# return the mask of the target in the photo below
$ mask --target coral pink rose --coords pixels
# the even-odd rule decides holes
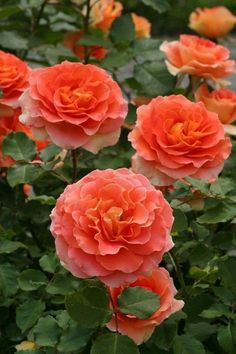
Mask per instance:
[[[202,84],[195,93],[195,97],[197,101],[202,101],[206,107],[209,111],[217,113],[220,119],[223,124],[229,124],[233,122],[236,118],[236,94],[232,91],[227,89],[223,89],[215,90],[210,93],[206,84]]]
[[[156,190],[144,176],[135,174],[130,170],[123,168],[116,170],[95,170],[76,183],[68,186],[59,198],[51,215],[51,231],[55,239],[56,251],[64,266],[74,275],[80,278],[97,277],[106,284],[112,286],[118,286],[123,283],[136,280],[138,276],[150,273],[156,264],[160,262],[164,253],[174,246],[170,234],[173,221],[172,210],[160,191]]]
[[[46,147],[49,143],[48,141],[44,141],[36,140],[32,135],[31,129],[27,126],[26,126],[19,121],[19,116],[21,112],[20,108],[14,109],[8,106],[2,105],[0,103],[0,167],[7,167],[11,166],[15,162],[12,158],[8,156],[4,156],[2,152],[2,144],[4,139],[8,134],[19,131],[24,133],[30,138],[35,141],[37,148],[38,152],[39,151]]]
[[[112,24],[116,18],[120,16],[122,12],[123,6],[120,2],[112,0],[92,0],[91,3],[90,19],[90,23],[92,27],[100,29],[104,32],[108,32]],[[85,15],[86,11],[86,6],[83,11]]]
[[[177,292],[174,286],[173,281],[166,269],[162,268],[156,268],[150,276],[141,276],[133,283],[126,286],[122,286],[118,288],[110,288],[110,294],[117,311],[117,323],[119,332],[132,338],[138,345],[148,340],[154,331],[155,327],[162,322],[172,314],[180,310],[184,306],[184,302],[181,300],[176,300],[174,297]],[[117,299],[124,289],[128,287],[135,287],[137,286],[142,287],[155,293],[160,296],[160,307],[148,318],[144,320],[138,318],[133,315],[126,315],[119,312],[118,303]],[[107,326],[110,330],[115,331],[116,329],[116,320],[114,314]]]
[[[137,153],[133,156],[133,170],[138,173],[141,173],[148,177],[154,185],[163,186],[172,184],[175,180],[190,176],[197,178],[209,180],[215,179],[221,171],[225,160],[229,156],[231,149],[230,139],[225,136],[223,126],[219,120],[217,114],[208,111],[202,102],[194,103],[183,96],[179,95],[173,95],[168,97],[158,97],[154,99],[147,105],[142,106],[137,109],[137,116],[136,127],[129,135],[129,139]]]
[[[64,46],[72,50],[76,56],[78,56],[82,61],[85,57],[86,51],[85,46],[83,45],[78,44],[78,42],[83,36],[83,31],[77,31],[73,32],[69,32],[65,35],[64,40]],[[87,46],[89,56],[92,57],[96,58],[97,60],[101,60],[105,57],[107,53],[106,49],[100,46],[96,45],[90,45],[92,46]]]
[[[29,68],[26,63],[15,56],[15,55],[1,51],[0,52],[0,89],[2,93],[0,97],[0,103],[8,105],[14,108],[19,106],[18,102],[18,98],[27,87],[28,86]]]
[[[211,41],[192,35],[181,35],[179,41],[174,41],[169,43],[166,41],[161,45],[160,50],[164,52],[167,58],[166,62],[169,72],[173,75],[180,73],[184,73],[209,79],[216,81],[223,81],[221,79],[230,75],[235,71],[235,60],[229,60],[229,50],[223,46],[217,44]]]
[[[223,37],[229,32],[233,29],[236,23],[236,18],[226,7],[220,6],[210,8],[197,8],[194,12],[190,14],[189,22],[189,27],[194,30],[201,35],[211,38]]]
[[[138,14],[132,13],[131,15],[133,23],[134,23],[135,31],[136,38],[148,38],[150,37],[151,27],[151,23],[144,17],[136,15]]]
[[[47,68],[42,68],[33,70],[29,78],[30,85],[29,89],[21,96],[20,101],[23,113],[20,118],[22,122],[32,127],[35,134],[45,132],[56,145],[66,149],[74,149],[82,146],[85,149],[94,153],[106,146],[114,145],[118,141],[120,133],[120,128],[127,113],[127,102],[123,99],[121,91],[117,83],[102,69],[94,65],[66,62]]]

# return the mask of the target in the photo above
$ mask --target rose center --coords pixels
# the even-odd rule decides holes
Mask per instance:
[[[93,92],[91,91],[86,91],[80,88],[77,88],[73,90],[69,87],[62,87],[60,91],[61,101],[62,99],[63,104],[67,105],[68,104],[72,104],[70,103],[76,104],[80,106],[85,106],[89,104],[93,96]]]

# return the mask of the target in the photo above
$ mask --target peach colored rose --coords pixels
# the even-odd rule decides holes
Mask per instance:
[[[11,166],[15,162],[12,158],[8,156],[4,156],[2,152],[2,143],[5,137],[9,134],[13,132],[19,131],[23,132],[30,138],[35,141],[37,148],[38,152],[39,151],[46,147],[49,143],[48,141],[44,141],[36,140],[32,135],[31,129],[27,126],[26,126],[19,121],[19,116],[21,112],[20,108],[14,109],[14,111],[11,107],[2,105],[0,103],[0,167],[7,167]]]
[[[229,156],[231,149],[230,139],[225,137],[223,125],[219,121],[217,114],[208,111],[202,102],[194,103],[179,94],[166,97],[158,97],[154,99],[147,105],[139,107],[137,111],[137,116],[136,127],[129,135],[129,139],[137,153],[133,156],[132,166],[134,171],[143,174],[150,179],[153,184],[159,186],[171,185],[174,181],[188,176],[208,180],[215,179],[221,171],[225,160]]]
[[[79,45],[78,42],[82,37],[83,35],[83,31],[77,31],[73,32],[69,32],[65,35],[64,40],[64,46],[72,50],[76,56],[78,56],[82,61],[85,57],[86,52],[85,50],[85,46],[83,45]],[[88,46],[88,52],[90,56],[96,58],[97,60],[101,60],[105,57],[107,53],[106,49],[100,46],[96,45],[91,45],[93,46]]]
[[[233,122],[236,118],[236,93],[228,89],[223,89],[215,90],[210,93],[206,84],[202,84],[195,93],[195,97],[197,101],[202,101],[206,107],[209,111],[217,113],[220,119],[223,124],[229,124]]]
[[[123,334],[128,336],[134,340],[139,345],[149,339],[154,331],[155,327],[157,326],[172,314],[180,310],[184,306],[184,302],[181,300],[176,300],[174,297],[177,292],[174,286],[174,283],[167,270],[163,268],[156,268],[150,276],[140,276],[134,283],[116,288],[110,288],[110,295],[117,310],[118,331]],[[133,315],[126,315],[119,312],[118,303],[118,297],[126,287],[135,287],[137,286],[142,287],[160,296],[160,307],[148,318],[144,320],[140,319]],[[116,329],[116,322],[114,314],[107,326],[110,330],[115,331]]]
[[[209,38],[214,38],[223,37],[229,32],[233,29],[236,23],[236,18],[226,7],[220,6],[210,8],[198,8],[190,14],[189,22],[189,27],[194,30],[201,35],[205,36]]]
[[[91,2],[92,8],[91,6],[90,17],[90,23],[92,27],[100,29],[104,32],[107,33],[115,19],[120,16],[122,12],[123,6],[120,2],[112,0],[92,0]],[[83,11],[85,15],[86,11],[86,6]]]
[[[148,38],[150,37],[151,27],[151,23],[144,17],[136,15],[138,14],[132,13],[131,15],[133,23],[134,23],[135,31],[136,38]]]
[[[1,51],[0,52],[0,90],[2,91],[2,95],[0,97],[0,103],[5,104],[11,106],[14,108],[19,107],[18,100],[19,97],[22,93],[28,86],[29,68],[26,63],[15,56],[15,55]]]
[[[139,275],[148,274],[161,260],[164,253],[174,246],[170,234],[173,221],[172,210],[160,191],[156,190],[144,176],[135,174],[126,168],[115,170],[95,170],[76,183],[68,186],[59,198],[51,215],[51,231],[54,236],[57,254],[65,267],[75,276],[80,278],[97,277],[106,284],[112,286],[118,286],[122,283],[136,280]]]
[[[82,146],[85,149],[95,153],[102,148],[106,146],[114,145],[118,140],[120,132],[120,127],[127,113],[127,102],[123,99],[121,91],[116,82],[110,77],[106,71],[94,65],[66,62],[47,68],[34,69],[31,74],[29,79],[30,85],[29,89],[21,96],[20,101],[23,113],[20,118],[22,122],[32,127],[35,134],[40,133],[46,133],[54,143],[63,148],[68,149],[74,149]]]
[[[173,75],[180,73],[184,73],[209,79],[220,82],[222,78],[229,76],[235,71],[235,60],[229,60],[229,50],[223,46],[217,44],[211,41],[196,36],[188,35],[181,35],[179,41],[168,42],[166,41],[161,45],[160,50],[164,52],[167,58],[166,62],[169,72]]]

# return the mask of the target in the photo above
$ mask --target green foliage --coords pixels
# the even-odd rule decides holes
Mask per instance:
[[[109,353],[114,354],[121,354],[125,353],[130,354],[139,354],[139,351],[137,347],[134,343],[129,337],[120,335],[118,334],[106,334],[104,335],[99,337],[94,343],[91,350],[91,354],[105,354]]]
[[[127,288],[123,290],[123,291],[118,297],[119,310],[123,313],[129,315],[133,315],[141,319],[145,319],[151,316],[158,308],[160,306],[159,297],[158,295],[150,291],[138,286],[135,287]]]

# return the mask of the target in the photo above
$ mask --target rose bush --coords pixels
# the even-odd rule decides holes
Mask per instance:
[[[159,186],[171,185],[177,179],[183,178],[187,176],[209,180],[215,179],[221,171],[225,160],[229,156],[231,149],[231,144],[229,138],[226,138],[223,127],[220,122],[217,115],[206,110],[203,104],[199,103],[193,103],[181,95],[177,96],[174,95],[166,97],[158,97],[154,99],[147,105],[139,107],[137,111],[137,121],[136,126],[133,131],[129,134],[129,139],[137,153],[133,156],[132,167],[135,172],[143,174],[150,179],[153,184]]]
[[[121,125],[127,113],[127,104],[123,97],[120,89],[116,82],[103,70],[93,65],[85,65],[78,63],[63,62],[63,63],[50,68],[36,69],[32,71],[29,80],[30,86],[20,98],[20,102],[22,109],[21,122],[32,127],[35,134],[44,134],[44,136],[49,136],[52,141],[59,146],[68,149],[74,149],[81,146],[86,150],[96,153],[103,147],[115,144],[119,138]]]
[[[154,189],[145,177],[133,173],[127,169],[94,171],[75,184],[68,186],[58,200],[56,206],[51,215],[52,220],[51,231],[55,238],[57,253],[66,268],[70,270],[77,277],[84,278],[97,276],[104,282],[112,286],[117,286],[125,282],[133,282],[139,275],[149,273],[162,258],[163,254],[173,247],[173,243],[170,234],[173,219],[171,209],[161,192]]]

